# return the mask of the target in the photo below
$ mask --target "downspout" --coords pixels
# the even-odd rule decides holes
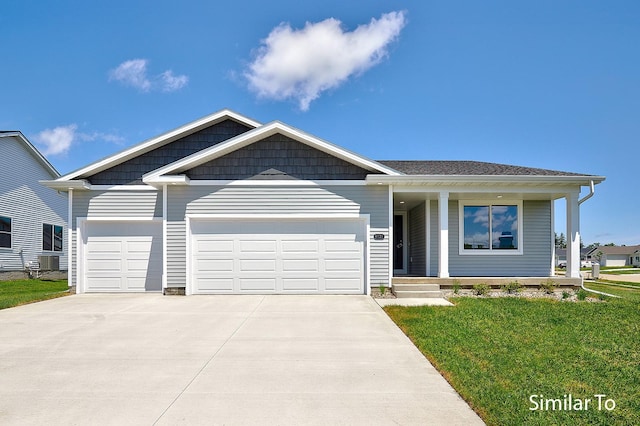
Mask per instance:
[[[588,289],[584,286],[584,279],[581,275],[581,288],[586,291],[594,293],[603,295],[609,297],[617,298],[621,298],[622,297],[603,292],[594,290]],[[595,188],[594,181],[590,179],[590,193],[578,201],[578,205],[580,205],[584,202],[591,198],[595,193]]]
[[[584,202],[588,200],[590,198],[595,194],[595,185],[593,180],[590,180],[590,193],[586,195],[586,196],[579,200],[578,201],[578,205],[580,205]]]

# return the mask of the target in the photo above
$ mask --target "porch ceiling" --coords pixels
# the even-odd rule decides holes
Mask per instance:
[[[505,200],[553,200],[564,197],[566,193],[526,193],[520,192],[516,193],[500,192],[489,192],[485,193],[471,192],[465,192],[453,193],[449,194],[449,200],[490,200],[494,201]],[[401,211],[410,210],[427,200],[438,200],[438,192],[394,192],[393,198],[394,202],[394,210]]]

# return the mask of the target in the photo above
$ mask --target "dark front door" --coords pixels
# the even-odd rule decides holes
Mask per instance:
[[[404,233],[404,216],[400,215],[394,215],[393,233],[394,243],[393,264],[394,270],[400,271],[405,269],[404,260],[404,239],[403,241]]]

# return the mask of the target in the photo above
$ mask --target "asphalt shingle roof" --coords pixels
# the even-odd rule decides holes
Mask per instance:
[[[423,161],[407,160],[380,160],[379,163],[403,173],[410,175],[490,175],[499,176],[503,175],[508,176],[524,175],[533,176],[590,176],[585,174],[544,169],[475,161],[443,161],[427,160]]]

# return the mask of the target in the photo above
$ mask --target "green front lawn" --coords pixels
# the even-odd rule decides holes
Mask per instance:
[[[640,423],[640,297],[635,300],[610,299],[605,302],[563,302],[514,298],[455,298],[456,307],[404,307],[392,306],[384,309],[487,424],[496,425],[613,424],[628,425]],[[576,411],[541,410],[540,400],[559,399],[563,402],[569,393],[573,399],[590,399],[588,410]],[[615,401],[615,409],[608,411],[603,404],[608,398]],[[598,411],[598,398],[594,395],[602,395],[602,409]]]
[[[68,285],[67,280],[40,280],[35,279],[31,280],[0,281],[0,309],[3,309],[29,303],[45,300],[67,295]]]

